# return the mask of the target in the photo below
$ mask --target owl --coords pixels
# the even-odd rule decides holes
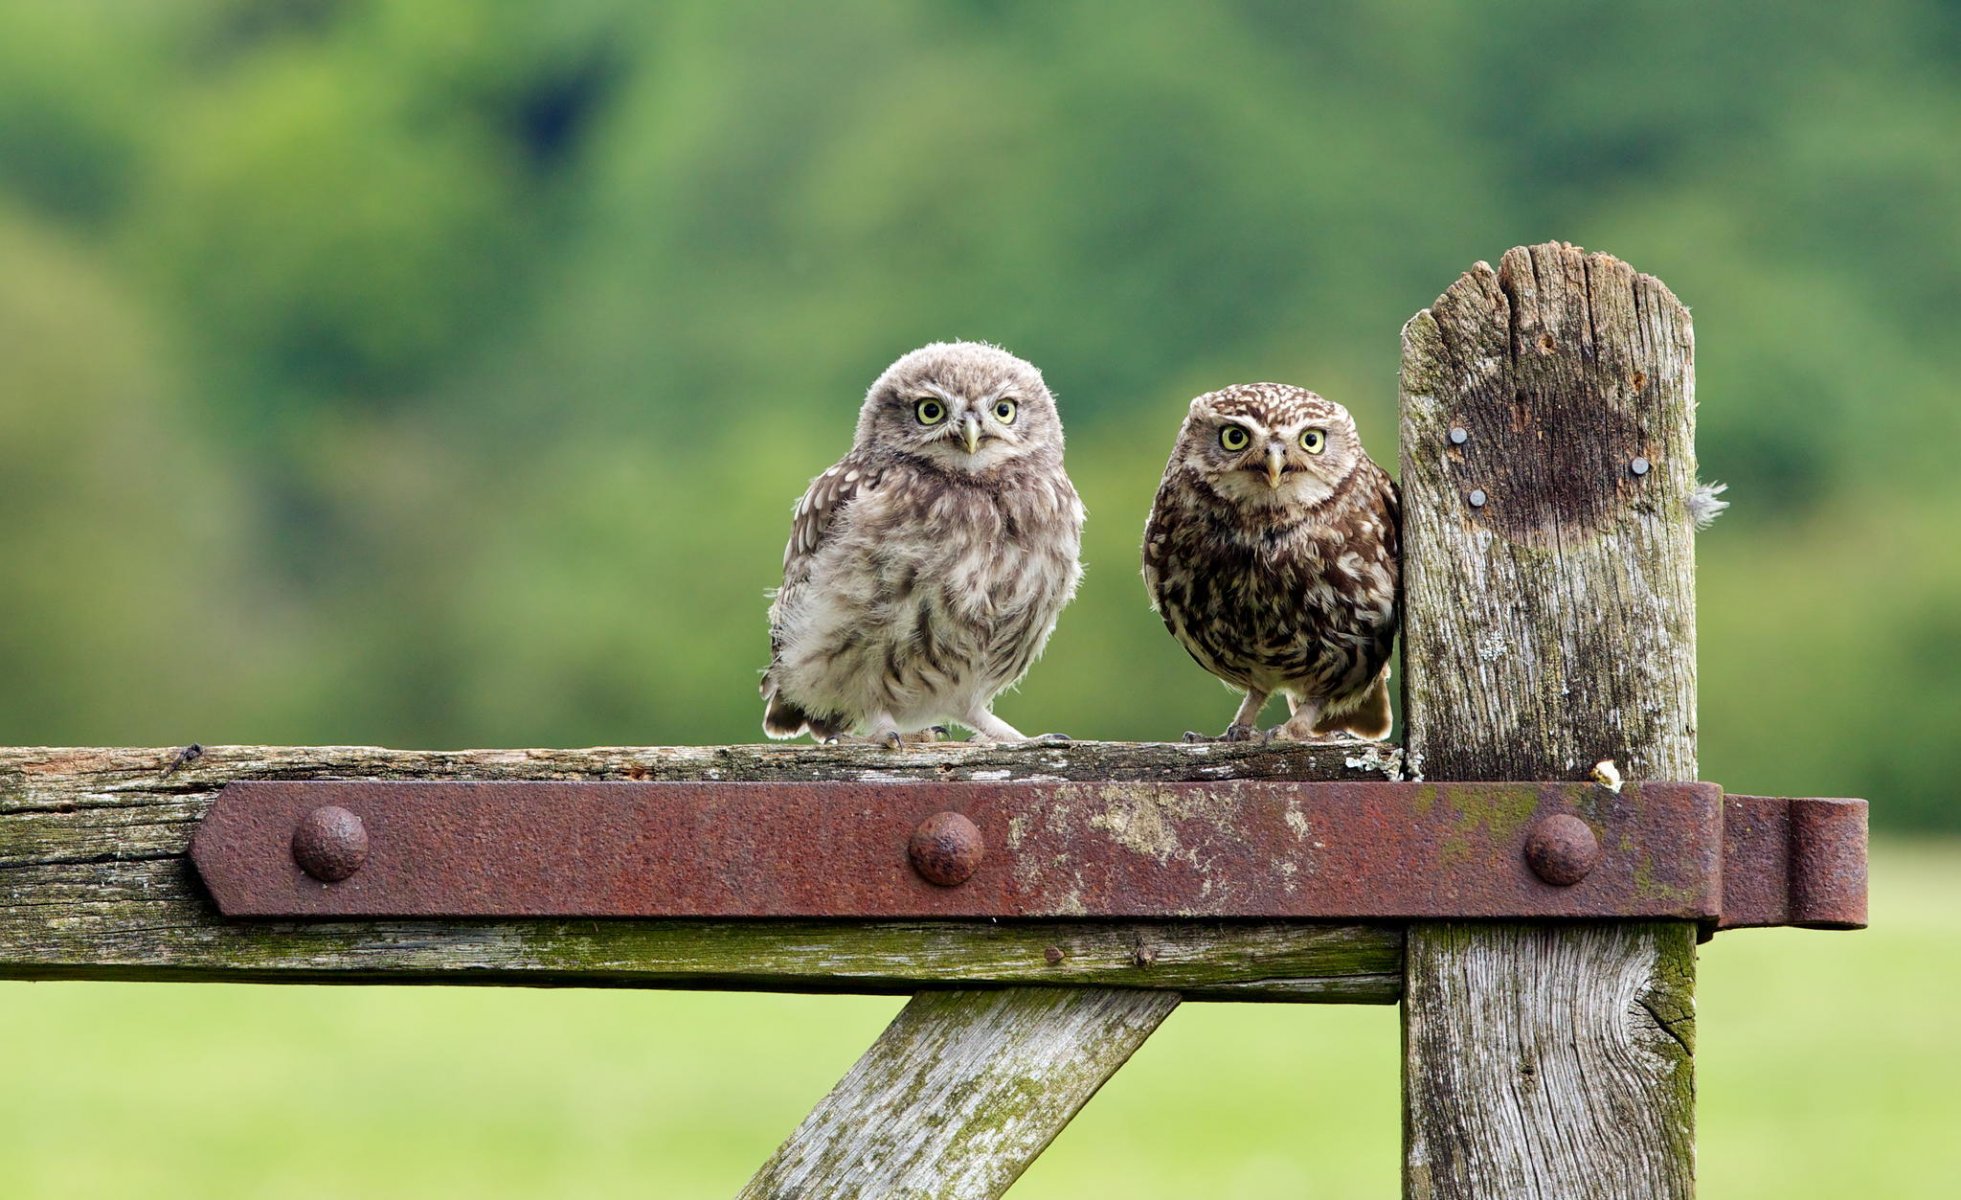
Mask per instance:
[[[1144,535],[1142,571],[1153,605],[1174,637],[1203,668],[1246,695],[1221,740],[1242,741],[1254,737],[1261,711],[1274,692],[1287,696],[1291,717],[1267,736],[1312,741],[1341,731],[1376,740],[1389,733],[1388,662],[1399,618],[1399,499],[1395,483],[1365,454],[1347,409],[1299,387],[1259,382],[1226,388],[1193,400],[1159,487]]]
[[[958,723],[986,741],[1029,741],[991,711],[995,697],[1019,681],[1042,650],[1080,578],[1079,547],[1085,511],[1063,467],[1064,434],[1053,398],[1036,367],[990,344],[957,342],[931,344],[900,357],[872,384],[860,411],[852,450],[813,481],[795,507],[782,578],[770,608],[771,660],[761,680],[765,732],[778,739],[809,733],[824,742],[855,734],[892,746],[929,735],[940,722]]]

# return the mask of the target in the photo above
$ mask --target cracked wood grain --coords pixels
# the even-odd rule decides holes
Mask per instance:
[[[763,746],[430,752],[351,747],[214,747],[166,774],[179,749],[0,749],[0,978],[137,979],[279,982],[380,982],[725,988],[906,994],[924,987],[1042,984],[1174,990],[1195,998],[1389,1003],[1401,994],[1401,931],[1371,926],[1260,922],[1068,921],[968,922],[944,921],[224,921],[211,905],[186,857],[191,834],[221,787],[231,780],[300,779],[854,780],[859,781],[1048,779],[1189,780],[1379,778],[1397,771],[1394,747],[1244,747],[1084,743],[1031,749],[950,745],[891,752],[862,747]]]
[[[1403,330],[1401,484],[1403,490],[1407,752],[1412,771],[1434,780],[1585,779],[1596,761],[1611,757],[1629,780],[1696,779],[1692,488],[1695,480],[1692,333],[1687,312],[1662,283],[1609,256],[1553,243],[1507,251],[1496,271],[1480,262]],[[1413,924],[1406,943],[1404,1021],[1405,1195],[1414,1199],[1669,1200],[1693,1195],[1693,928],[1678,923]]]

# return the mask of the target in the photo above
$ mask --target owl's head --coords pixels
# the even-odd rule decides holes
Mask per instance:
[[[1331,496],[1365,458],[1351,415],[1344,407],[1299,387],[1273,383],[1239,384],[1194,398],[1172,457],[1173,468],[1187,470],[1217,495],[1238,506],[1261,509],[1295,509],[1316,505]]]
[[[902,356],[874,382],[861,409],[855,444],[893,450],[921,460],[950,473],[978,473],[1038,453],[1060,454],[1064,438],[1054,402],[1037,368],[995,346],[971,342],[932,343]]]

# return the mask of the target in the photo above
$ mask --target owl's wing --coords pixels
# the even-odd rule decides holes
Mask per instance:
[[[799,595],[811,572],[811,560],[841,516],[856,498],[878,487],[886,468],[863,450],[855,450],[814,479],[794,509],[791,533],[785,550],[783,585],[773,593],[770,610],[771,660],[760,683],[761,694],[773,704],[764,724],[775,736],[794,736],[810,720],[806,714],[791,710],[778,717],[775,710],[776,671],[783,647],[783,614],[798,603]]]
[[[822,544],[840,516],[857,496],[876,488],[885,470],[867,451],[856,450],[814,479],[794,510],[792,529],[784,554],[784,588],[792,587],[808,576],[810,558]]]
[[[1172,488],[1171,474],[1168,468],[1166,475],[1160,486],[1147,521],[1141,551],[1141,569],[1152,612],[1160,611],[1160,576],[1159,558],[1168,539]]]

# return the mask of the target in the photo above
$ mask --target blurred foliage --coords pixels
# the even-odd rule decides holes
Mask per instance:
[[[1737,789],[1872,795],[1881,825],[1961,824],[1942,797],[1961,762],[1961,488],[1948,461],[1961,431],[1961,344],[1949,333],[1961,261],[1961,8],[1925,0],[1858,5],[1371,5],[841,5],[193,0],[0,6],[0,674],[0,742],[366,741],[403,745],[722,741],[756,737],[764,602],[801,484],[844,450],[861,390],[890,358],[932,337],[986,337],[1043,365],[1070,421],[1072,470],[1091,510],[1086,587],[1024,691],[1001,708],[1020,727],[1148,739],[1224,723],[1232,702],[1161,633],[1134,575],[1135,539],[1184,402],[1198,390],[1255,377],[1299,381],[1351,405],[1379,457],[1393,462],[1396,329],[1474,260],[1551,237],[1614,252],[1664,279],[1697,311],[1703,475],[1732,483],[1736,508],[1703,539],[1701,604],[1704,773]]]

